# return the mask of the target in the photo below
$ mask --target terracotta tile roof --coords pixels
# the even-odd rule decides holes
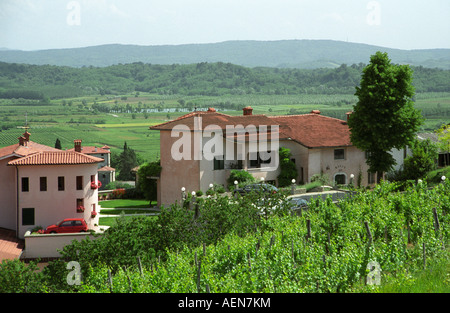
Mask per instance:
[[[100,172],[108,172],[115,171],[115,168],[109,167],[110,166],[105,166],[97,170]]]
[[[103,148],[92,146],[82,146],[81,148],[81,152],[87,154],[106,154],[111,153],[110,150],[105,149]],[[75,151],[75,148],[70,148],[72,149],[68,149],[68,151]]]
[[[21,157],[34,153],[41,151],[60,151],[60,150],[31,141],[27,141],[23,146],[18,143],[13,145],[1,148],[0,149],[0,159],[5,157],[12,156],[17,156]]]
[[[24,165],[66,165],[87,164],[91,164],[98,163],[103,161],[103,159],[91,156],[73,151],[63,151],[59,150],[57,151],[42,151],[25,156],[8,162],[8,165],[15,165],[19,166]]]
[[[227,125],[242,125],[245,127],[249,125],[253,125],[257,126],[261,125],[265,125],[269,126],[273,125],[277,125],[277,123],[269,118],[265,115],[245,115],[233,116],[221,113],[212,110],[210,111],[198,111],[186,114],[176,119],[157,125],[151,126],[150,129],[155,130],[171,130],[178,125],[187,125],[192,131],[194,128],[195,117],[201,117],[202,125],[201,124],[202,129],[209,125],[216,125],[221,129],[225,130]]]
[[[177,125],[185,125],[194,130],[194,117],[202,117],[202,130],[208,125],[215,125],[224,130],[227,125],[238,125],[240,124],[244,126],[253,125],[257,127],[261,125],[266,125],[270,131],[270,125],[279,125],[279,139],[290,139],[303,145],[308,148],[335,147],[352,146],[350,139],[350,129],[345,121],[338,119],[320,115],[320,111],[314,109],[311,114],[297,115],[276,116],[254,115],[248,115],[232,116],[217,112],[211,108],[209,111],[194,112],[184,115],[174,120],[150,127],[153,130],[171,130]],[[270,139],[270,134],[269,132],[267,138]],[[248,133],[246,136],[248,141]]]
[[[309,148],[332,147],[352,146],[350,138],[350,130],[346,122],[342,120],[321,115],[317,112],[312,114],[277,116],[271,116],[270,118],[280,124],[280,139],[287,139],[289,138]]]

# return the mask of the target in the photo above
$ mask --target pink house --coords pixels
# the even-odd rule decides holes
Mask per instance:
[[[0,227],[15,230],[18,238],[23,238],[26,231],[37,226],[45,227],[66,218],[84,218],[92,230],[98,223],[98,215],[92,213],[98,209],[97,171],[98,165],[103,159],[91,156],[75,151],[64,151],[36,143],[30,140],[30,133],[26,132],[19,139],[19,143],[8,147],[0,148],[0,205]]]
[[[298,171],[298,176],[293,178],[298,183],[309,183],[315,174],[325,174],[333,184],[353,184],[369,185],[375,182],[373,174],[369,173],[364,152],[353,146],[350,139],[350,131],[346,121],[321,115],[319,111],[313,110],[310,114],[279,116],[254,115],[251,107],[245,107],[241,116],[232,116],[217,112],[212,107],[207,111],[190,113],[168,122],[150,127],[151,130],[160,130],[160,150],[162,171],[158,180],[158,205],[168,205],[181,200],[181,188],[185,188],[186,192],[201,190],[205,192],[213,183],[225,185],[232,169],[240,169],[248,171],[257,179],[263,179],[276,185],[280,169],[271,162],[278,158],[278,146],[289,148]],[[195,146],[207,148],[214,139],[210,132],[204,131],[209,128],[225,135],[228,126],[242,126],[247,131],[255,128],[257,135],[253,141],[248,134],[240,143],[236,136],[223,135],[221,139],[225,148],[222,156],[211,158],[201,157],[194,159]],[[258,145],[258,139],[263,135],[268,139],[273,138],[278,139],[278,145],[269,145],[265,151],[251,149]],[[191,138],[190,145],[181,147],[178,142],[185,136]],[[174,150],[183,150],[184,157],[177,159],[173,154]],[[230,148],[235,152],[231,156],[227,153]],[[266,154],[265,158],[261,157],[261,153]],[[242,151],[241,155],[235,151]]]

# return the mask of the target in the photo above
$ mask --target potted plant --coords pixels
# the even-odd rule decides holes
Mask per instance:
[[[92,211],[91,214],[91,218],[95,218],[96,217],[98,213],[96,211]]]
[[[81,205],[77,207],[77,212],[79,213],[83,213],[85,210],[84,206]]]

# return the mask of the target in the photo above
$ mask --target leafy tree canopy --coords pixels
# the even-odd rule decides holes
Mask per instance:
[[[360,85],[356,90],[358,101],[348,123],[351,130],[351,139],[353,144],[368,153],[367,162],[372,172],[387,172],[395,165],[395,161],[390,152],[393,148],[400,149],[411,143],[422,122],[422,118],[420,112],[414,108],[413,96],[415,91],[412,82],[413,73],[409,66],[392,64],[386,53],[378,52],[371,57],[370,64],[364,68]]]

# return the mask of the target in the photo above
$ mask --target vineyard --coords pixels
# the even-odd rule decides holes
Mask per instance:
[[[350,94],[342,95],[309,94],[295,95],[234,95],[212,96],[158,95],[141,92],[137,98],[135,93],[120,97],[98,96],[54,100],[52,105],[25,105],[13,104],[13,100],[0,99],[0,148],[17,143],[17,138],[23,133],[26,117],[32,135],[31,140],[53,147],[57,138],[61,141],[63,149],[72,147],[74,139],[82,139],[84,145],[109,145],[113,152],[120,153],[125,142],[147,161],[153,161],[159,154],[159,132],[149,130],[149,126],[173,119],[196,109],[205,109],[213,106],[220,112],[231,115],[241,115],[243,107],[252,106],[255,114],[277,115],[309,113],[312,109],[319,109],[323,115],[346,120],[346,114],[356,103],[356,97]],[[419,93],[417,97],[415,107],[421,111],[425,121],[421,131],[434,131],[447,121],[450,114],[450,93]]]
[[[449,255],[450,184],[449,179],[430,189],[426,183],[413,184],[404,191],[398,191],[398,185],[384,182],[369,191],[359,191],[353,196],[337,204],[321,199],[314,200],[300,215],[290,215],[282,194],[269,205],[256,208],[254,199],[244,197],[234,202],[225,197],[209,198],[199,203],[196,209],[174,206],[163,210],[157,218],[135,217],[131,219],[118,218],[116,223],[102,236],[94,240],[75,242],[64,248],[63,254],[66,261],[75,261],[81,266],[82,280],[77,284],[68,284],[70,276],[64,260],[54,261],[40,274],[34,292],[47,292],[110,293],[235,293],[326,293],[377,292],[387,284],[414,284],[411,274],[425,271],[430,274],[434,265],[439,264],[446,270],[433,284],[433,289],[427,292],[450,292]],[[275,211],[272,203],[278,203]]]

